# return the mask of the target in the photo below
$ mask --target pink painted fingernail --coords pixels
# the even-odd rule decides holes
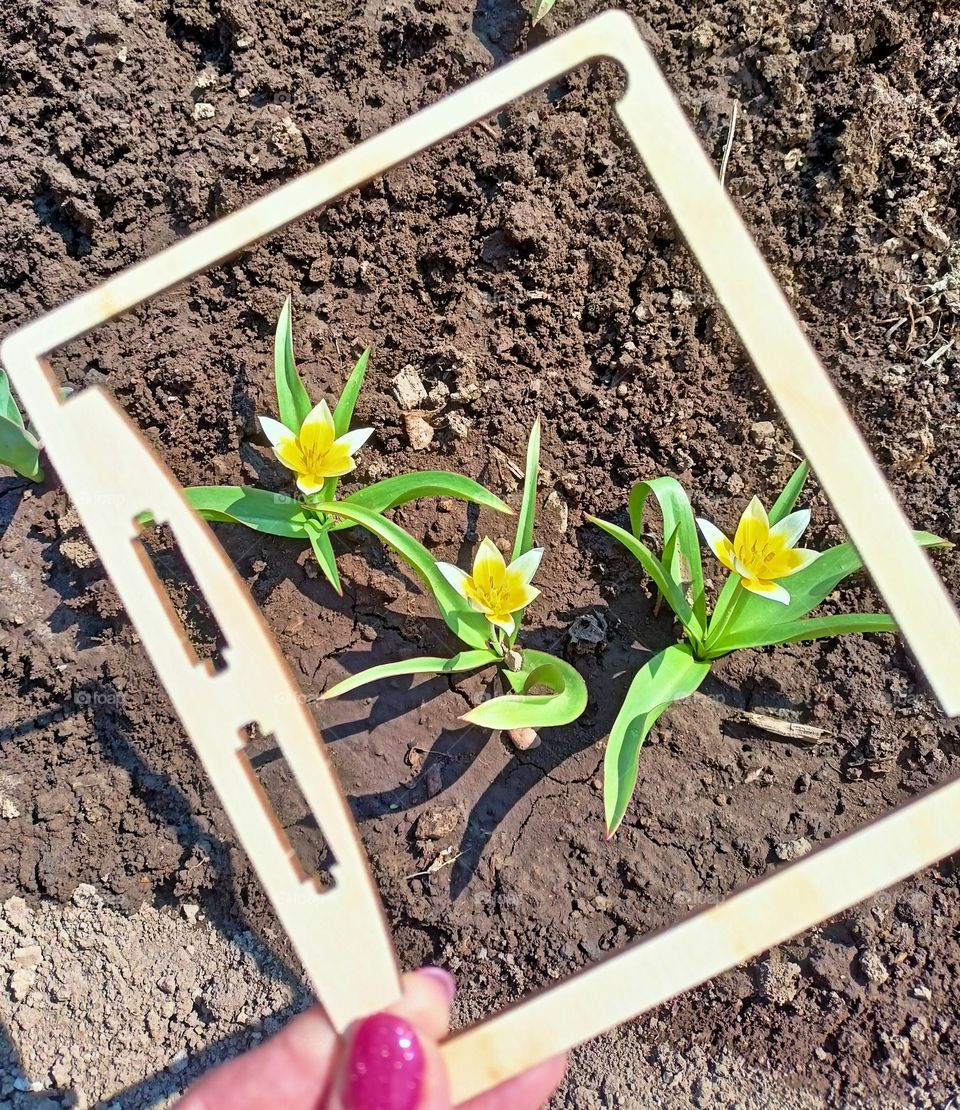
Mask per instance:
[[[426,966],[419,969],[417,974],[427,976],[436,982],[443,990],[446,994],[448,1005],[452,1005],[456,992],[457,986],[456,981],[452,974],[443,968],[435,966]]]
[[[358,1026],[350,1052],[343,1097],[347,1110],[415,1110],[419,1103],[425,1068],[423,1051],[413,1026],[401,1017],[381,1012],[368,1018]]]

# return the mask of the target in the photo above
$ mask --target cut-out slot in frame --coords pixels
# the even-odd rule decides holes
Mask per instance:
[[[604,57],[621,64],[628,83],[615,111],[773,398],[790,427],[948,716],[960,716],[960,616],[926,556],[917,548],[903,513],[632,21],[621,12],[607,12],[496,71],[31,323],[5,340],[0,355],[76,506],[325,1006],[338,1027],[393,1000],[399,988],[391,948],[352,821],[307,714],[265,625],[207,528],[189,511],[176,483],[106,396],[94,389],[63,401],[42,356],[330,201],[585,62]],[[461,1033],[445,1044],[456,1100],[463,1100],[728,968],[960,849],[960,781],[953,781],[742,892]],[[255,718],[274,732],[338,861],[337,888],[308,901],[292,882],[290,867],[264,853],[253,828],[269,817],[229,771],[240,725]],[[176,526],[180,543],[229,644],[226,671],[201,685],[163,619],[162,605],[129,561],[129,526],[143,499]],[[132,453],[136,466],[119,477],[111,463],[118,450]],[[123,502],[123,514],[108,507],[105,490]],[[234,748],[219,746],[232,729]],[[85,433],[96,426],[99,448]]]

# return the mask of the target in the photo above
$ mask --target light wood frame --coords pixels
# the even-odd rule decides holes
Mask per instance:
[[[588,61],[612,58],[626,71],[626,91],[615,107],[620,120],[812,467],[948,716],[960,716],[960,619],[941,581],[916,543],[898,503],[741,220],[632,20],[613,10],[596,17],[30,323],[6,339],[0,350],[2,360],[166,688],[318,994],[337,1028],[393,1002],[400,991],[395,956],[354,823],[302,697],[263,619],[207,526],[188,508],[180,487],[114,402],[98,388],[63,399],[43,356]],[[467,1099],[537,1062],[597,1035],[793,935],[960,849],[960,780],[948,783],[745,890],[450,1038],[444,1048],[456,1101]],[[274,734],[336,858],[334,888],[325,891],[303,871],[242,755],[244,728],[252,723]],[[225,638],[225,669],[218,673],[198,660],[137,539],[137,516],[147,509],[171,528]]]

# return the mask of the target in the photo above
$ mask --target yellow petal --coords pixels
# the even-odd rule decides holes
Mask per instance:
[[[759,498],[753,497],[741,517],[733,543],[733,549],[737,557],[745,566],[750,567],[755,553],[762,551],[766,546],[770,531],[767,514]]]
[[[279,461],[288,468],[298,473],[303,473],[307,468],[303,453],[297,440],[293,438],[288,438],[281,441],[274,447],[274,451]]]
[[[776,582],[743,577],[742,584],[745,589],[755,594],[783,604],[789,604],[790,596],[787,590]]]
[[[733,552],[733,546],[724,533],[709,521],[702,518],[697,518],[697,523],[703,536],[713,553],[726,568],[738,573]]]
[[[471,577],[479,594],[485,594],[501,585],[506,575],[506,566],[503,555],[492,541],[485,536],[480,544],[474,561]]]

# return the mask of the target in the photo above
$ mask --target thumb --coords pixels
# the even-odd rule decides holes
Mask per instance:
[[[452,976],[438,968],[426,968],[403,976],[403,998],[388,1012],[371,1015],[351,1028],[344,1039],[335,1086],[326,1110],[448,1110],[450,1103],[446,1073],[439,1054],[438,1044],[447,1034],[455,986]]]

